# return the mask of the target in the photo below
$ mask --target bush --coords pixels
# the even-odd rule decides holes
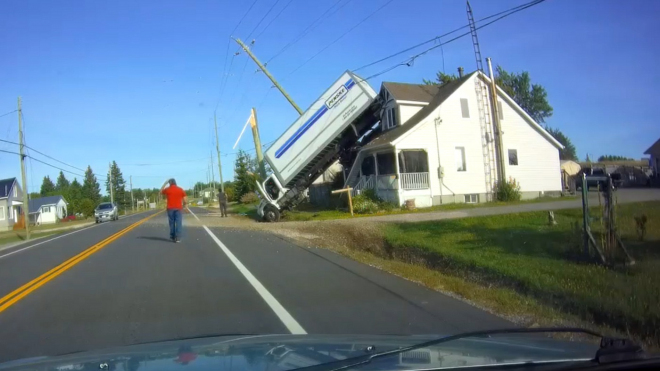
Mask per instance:
[[[259,202],[259,199],[256,193],[254,192],[249,192],[245,194],[240,198],[240,202],[244,204],[248,204],[255,203]]]
[[[506,202],[515,201],[519,201],[521,198],[520,186],[514,178],[509,178],[508,182],[498,182],[495,187],[496,200]]]
[[[96,206],[92,200],[88,198],[87,198],[80,200],[80,210],[86,218],[89,217],[93,217]]]
[[[376,190],[372,189],[366,189],[362,191],[361,190],[361,195],[362,195],[368,199],[376,203],[380,203],[384,201],[378,196]]]
[[[385,211],[391,211],[398,207],[397,206],[397,205],[391,202],[385,201],[383,201],[379,203],[379,209]]]
[[[353,197],[353,209],[355,213],[362,214],[371,214],[377,212],[379,209],[379,204],[368,197],[364,193]]]

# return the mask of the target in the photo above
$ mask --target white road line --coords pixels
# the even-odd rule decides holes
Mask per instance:
[[[221,249],[261,296],[292,334],[308,334],[302,327],[276,299],[257,279],[233,254],[212,232],[206,225],[202,226]]]
[[[191,209],[189,207],[187,208],[190,213],[195,217],[196,220],[197,218],[197,221],[201,221],[200,220],[197,216],[197,215],[193,213]]]
[[[101,224],[95,224],[87,227],[81,228],[76,230],[44,241],[28,246],[19,249],[9,253],[0,256],[0,259],[2,259],[22,251],[44,244],[60,238],[64,237],[95,227],[99,226]],[[144,213],[145,212],[139,213],[128,215],[121,217],[120,215],[120,219],[128,218],[129,217]],[[106,223],[101,223],[104,224]]]

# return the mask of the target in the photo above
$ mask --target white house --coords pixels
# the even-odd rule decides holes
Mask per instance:
[[[18,222],[22,211],[22,204],[23,192],[16,178],[0,179],[0,230],[10,230],[13,228],[14,224]]]
[[[45,197],[29,200],[29,212],[30,222],[36,225],[45,224],[50,224],[55,223],[59,220],[67,216],[67,204],[65,200],[62,196],[48,196],[50,197]]]
[[[488,85],[491,80],[482,72],[474,72],[442,86],[383,82],[380,93],[384,106],[381,115],[381,127],[364,140],[365,144],[360,150],[347,178],[346,185],[351,185],[357,192],[369,188],[374,189],[383,198],[399,204],[414,198],[417,208],[447,203],[464,202],[472,203],[492,201],[494,187],[501,174],[497,174],[496,149]],[[559,151],[563,147],[516,104],[511,98],[498,88],[498,104],[503,146],[505,174],[507,179],[515,179],[520,185],[523,199],[535,198],[548,193],[558,193],[562,191]]]

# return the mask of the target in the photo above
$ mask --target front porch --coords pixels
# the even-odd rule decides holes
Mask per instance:
[[[421,149],[411,149],[399,150],[394,147],[390,147],[385,149],[359,153],[349,175],[347,184],[353,188],[353,195],[357,195],[367,189],[373,189],[384,200],[400,205],[404,204],[406,200],[414,199],[417,207],[431,206],[432,200],[432,190],[430,182],[428,155],[426,151]]]

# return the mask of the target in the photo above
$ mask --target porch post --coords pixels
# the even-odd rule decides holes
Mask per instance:
[[[375,168],[375,175],[377,178],[379,174],[378,169],[378,165],[376,153],[373,153],[374,164]]]
[[[401,177],[399,165],[399,156],[400,150],[398,150],[395,145],[394,149],[395,157],[395,170],[396,174],[397,190],[397,194],[398,204],[401,205]]]

